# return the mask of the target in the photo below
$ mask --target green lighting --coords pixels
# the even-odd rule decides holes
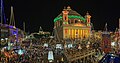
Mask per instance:
[[[85,23],[86,19],[80,16],[70,15],[68,15],[69,20],[70,19],[75,18],[77,18],[84,21]],[[54,22],[58,21],[58,20],[62,19],[62,16],[58,16],[60,17],[56,17],[54,20]]]

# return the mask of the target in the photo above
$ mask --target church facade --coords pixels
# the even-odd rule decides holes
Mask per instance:
[[[88,12],[86,13],[85,17],[83,17],[78,13],[70,8],[70,6],[68,6],[68,7],[63,9],[62,13],[57,16],[54,20],[54,27],[55,33],[54,31],[55,37],[56,37],[60,39],[77,39],[75,38],[80,39],[85,37],[89,37],[90,36],[91,28],[91,24],[90,26],[91,21],[91,17]]]

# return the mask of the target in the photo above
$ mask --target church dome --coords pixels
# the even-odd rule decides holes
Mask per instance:
[[[68,14],[68,18],[71,19],[73,18],[74,20],[76,18],[81,20],[85,22],[85,18],[84,18],[78,13],[70,8],[70,6],[68,6],[67,9],[64,8],[63,11],[66,10],[69,12]],[[62,17],[63,13],[60,13],[54,20],[54,22],[58,21],[58,20],[62,19]]]
[[[66,10],[69,12],[68,15],[72,15],[81,16],[80,14],[73,10],[68,6]],[[57,16],[62,16],[64,14],[62,13],[61,13]],[[63,10],[65,10],[64,8]]]

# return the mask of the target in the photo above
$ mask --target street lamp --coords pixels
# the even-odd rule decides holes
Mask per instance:
[[[113,48],[115,46],[115,42],[112,42],[111,45]]]
[[[111,42],[112,50],[112,52],[115,52],[116,48],[114,47],[116,47],[116,43],[115,42]]]

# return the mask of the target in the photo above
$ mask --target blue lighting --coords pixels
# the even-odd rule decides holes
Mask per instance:
[[[99,63],[113,63],[111,62],[116,63],[120,63],[120,57],[115,54],[108,53],[110,54],[107,54],[101,59]]]
[[[18,50],[18,54],[21,55],[23,54],[23,50],[19,49],[21,50]]]
[[[13,35],[17,35],[17,32],[15,31],[13,31]]]
[[[15,27],[13,26],[9,26],[10,29],[11,27],[11,29]]]

